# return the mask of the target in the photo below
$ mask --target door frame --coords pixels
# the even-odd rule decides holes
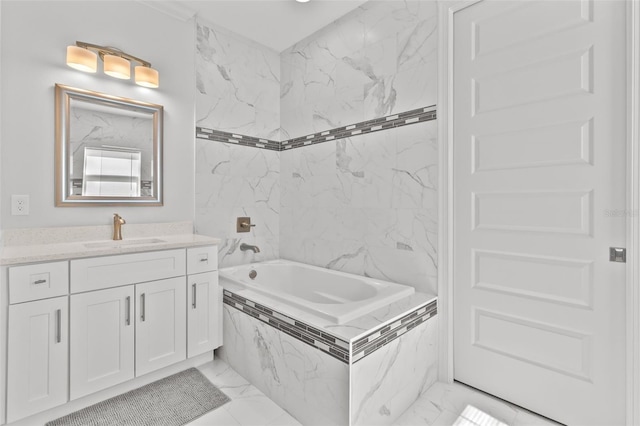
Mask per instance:
[[[438,368],[439,380],[448,383],[454,382],[453,353],[453,322],[454,318],[453,293],[453,226],[454,210],[452,193],[454,160],[453,151],[453,46],[454,14],[483,0],[443,0],[438,2],[438,138],[439,160],[438,223],[438,302],[440,328],[438,346],[439,364]],[[640,262],[637,258],[640,253],[640,116],[640,3],[633,1],[627,3],[627,140],[627,208],[625,212],[627,220],[627,235],[626,292],[627,302],[626,323],[627,346],[626,413],[627,425],[640,424]]]

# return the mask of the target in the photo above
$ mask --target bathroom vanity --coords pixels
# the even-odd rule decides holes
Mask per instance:
[[[137,240],[82,242],[3,247],[1,261],[1,349],[6,362],[2,366],[2,407],[0,423],[10,423],[49,409],[67,404],[74,407],[84,406],[119,393],[123,390],[139,386],[212,359],[214,349],[222,344],[222,291],[218,284],[216,239],[190,234],[177,234]]]

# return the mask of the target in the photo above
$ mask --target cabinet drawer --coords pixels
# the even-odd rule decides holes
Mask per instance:
[[[188,274],[195,274],[205,272],[215,271],[218,269],[217,246],[206,246],[202,247],[195,247],[187,249],[187,268]]]
[[[68,263],[66,261],[50,263],[34,264],[12,267],[9,268],[9,298],[10,304],[18,303],[66,295],[68,294],[69,286],[69,280]]]
[[[76,293],[156,280],[185,275],[186,267],[185,249],[180,249],[172,250],[140,253],[75,260],[71,260],[71,293]]]

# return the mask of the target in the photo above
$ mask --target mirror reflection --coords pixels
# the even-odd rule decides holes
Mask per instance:
[[[161,205],[160,188],[160,157],[162,106],[145,103],[62,86],[56,84],[56,101],[58,148],[58,171],[59,175],[57,205],[82,203],[86,205],[127,204]]]

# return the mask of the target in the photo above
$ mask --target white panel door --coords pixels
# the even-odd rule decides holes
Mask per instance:
[[[220,346],[218,331],[218,313],[222,308],[218,295],[218,272],[208,272],[189,276],[187,286],[187,349],[189,358],[206,352],[211,351]]]
[[[568,1],[481,1],[454,14],[453,90],[454,168],[454,373],[455,379],[567,424],[622,425],[625,420],[625,264],[608,262],[608,247],[625,245],[625,216],[614,213],[625,210],[625,4],[621,1],[572,0]]]
[[[11,422],[62,404],[67,403],[68,371],[68,339],[67,335],[68,313],[68,298],[65,296],[9,306],[7,392],[7,421]]]
[[[70,300],[70,399],[75,399],[134,378],[134,297],[134,286],[126,286],[117,288],[72,295]]]
[[[186,277],[179,277],[135,285],[136,287],[136,376],[140,376],[182,360],[186,359]]]

